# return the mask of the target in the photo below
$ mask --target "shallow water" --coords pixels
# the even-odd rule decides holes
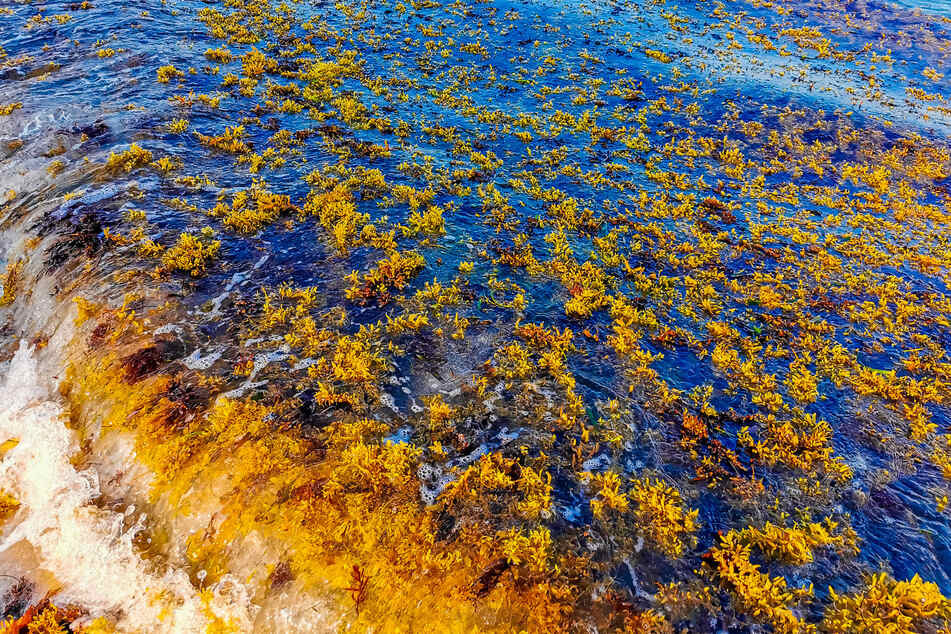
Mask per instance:
[[[17,500],[0,533],[6,614],[19,619],[32,604],[79,629],[90,624],[127,631],[289,631],[416,628],[422,631],[644,629],[842,631],[886,608],[861,603],[873,573],[884,572],[894,601],[912,592],[951,594],[949,371],[945,357],[951,334],[949,293],[948,19],[941,3],[818,2],[478,3],[16,2],[0,7],[0,206],[7,404],[0,431],[18,444],[1,455],[0,489]],[[910,631],[926,631],[951,613],[944,602],[932,613],[910,615]],[[756,603],[769,582],[782,588]]]

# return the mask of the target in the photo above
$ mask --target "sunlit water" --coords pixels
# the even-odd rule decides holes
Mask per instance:
[[[942,3],[594,3],[366,4],[349,10],[324,2],[293,4],[290,36],[271,25],[254,44],[274,61],[259,74],[241,65],[249,43],[223,41],[198,19],[201,9],[238,10],[213,3],[89,3],[5,4],[0,19],[0,105],[21,104],[0,118],[3,254],[14,301],[4,307],[6,372],[0,441],[19,439],[0,461],[0,487],[21,502],[0,536],[7,613],[16,618],[51,590],[54,604],[79,606],[79,625],[101,616],[125,631],[199,631],[222,622],[239,631],[333,629],[361,619],[359,593],[332,579],[324,586],[275,584],[273,570],[287,553],[252,531],[218,574],[190,555],[186,540],[226,515],[211,494],[186,511],[162,501],[131,447],[135,433],[98,428],[104,412],[73,405],[59,384],[84,358],[159,340],[162,354],[144,373],[175,376],[175,387],[201,385],[187,420],[201,420],[218,397],[293,408],[267,421],[313,439],[330,423],[370,417],[388,426],[368,443],[419,446],[414,506],[464,525],[468,510],[445,507],[444,489],[488,454],[545,462],[553,487],[545,512],[530,518],[508,509],[486,511],[485,533],[544,527],[563,550],[592,557],[588,581],[641,610],[651,609],[656,584],[691,580],[720,533],[771,523],[833,519],[856,530],[860,551],[855,557],[818,548],[814,562],[797,567],[754,553],[755,562],[799,589],[814,583],[816,599],[795,612],[812,624],[822,618],[831,584],[841,593],[861,586],[865,574],[885,569],[896,579],[922,578],[951,594],[951,528],[940,498],[951,490],[934,458],[949,424],[944,369],[922,371],[939,396],[886,398],[822,374],[814,348],[807,364],[818,378],[817,399],[797,400],[786,382],[792,358],[806,349],[804,322],[824,323],[815,336],[854,355],[852,368],[911,375],[901,361],[929,346],[946,351],[951,334],[947,305],[947,170],[949,13]],[[333,187],[303,176],[338,164],[381,171],[387,190],[353,195],[355,208],[405,252],[416,250],[426,260],[402,286],[361,300],[347,274],[369,272],[391,249],[352,239],[347,249],[321,219],[288,209],[245,232],[212,210],[255,182],[304,210],[309,196]],[[405,313],[427,314],[429,324],[380,346],[389,365],[355,387],[335,374],[338,391],[374,395],[359,403],[321,403],[314,368],[334,350],[307,350],[287,327],[261,326],[265,292],[276,298],[280,284],[314,288],[316,300],[303,309],[340,337]],[[647,530],[595,518],[585,472],[662,477],[699,513],[695,539],[677,557],[643,544]],[[787,421],[797,406],[831,424],[830,446],[852,476],[833,484],[824,468],[772,463],[743,449],[737,433],[771,415]],[[527,322],[573,331],[565,368],[582,403],[569,426],[555,421],[570,403],[553,370],[502,380],[487,371]],[[720,447],[740,455],[736,477],[762,481],[764,493],[741,502],[727,481],[705,480],[696,468],[711,446],[691,458],[680,428],[685,414],[702,416]],[[932,149],[917,174],[895,168],[886,200],[911,200],[935,210],[928,221],[898,219],[873,182],[847,176],[845,165],[876,166],[903,138]],[[772,409],[710,355],[721,341],[742,349],[740,339],[763,347],[745,354],[773,376],[786,406]],[[142,332],[110,340],[89,323],[76,335],[74,296],[111,311],[125,304],[143,320]],[[646,378],[610,338],[618,333],[614,297],[656,317],[634,325],[657,378]],[[176,270],[141,246],[150,239],[168,251],[183,231],[221,245],[200,271]],[[416,204],[394,192],[399,184],[433,192],[445,226],[430,237],[408,230]],[[578,315],[566,303],[585,294],[592,269],[571,283],[558,265],[590,262],[609,277],[590,313]],[[726,589],[714,617],[687,619],[693,628],[754,627],[757,620]],[[340,60],[352,48],[361,62],[359,71],[325,84],[305,75],[313,59]],[[243,124],[247,152],[216,152],[192,133],[216,135]],[[435,279],[447,287],[460,274],[460,296],[437,308],[417,293]],[[135,143],[151,152],[148,162],[111,172],[100,166]],[[909,440],[903,410],[924,405],[936,429]],[[840,264],[823,281],[810,280],[803,263],[828,251]],[[451,430],[433,428],[430,396],[458,408]],[[872,327],[894,319],[900,304],[934,300],[893,332]],[[807,197],[823,185],[856,202],[846,213]],[[895,288],[880,317],[865,321],[850,308],[876,305],[883,287]],[[485,187],[495,184],[510,210],[496,223]],[[401,591],[382,582],[369,600],[399,606]],[[584,605],[575,618],[617,624],[604,610]],[[878,260],[858,247],[890,242],[896,251]],[[645,290],[645,278],[670,280],[671,296]],[[714,152],[691,157],[700,136],[722,142]],[[751,298],[750,287],[769,283],[781,300]],[[739,175],[725,156],[734,145],[749,163]],[[538,268],[504,259],[530,246]],[[755,178],[781,148],[787,155],[754,187]],[[710,322],[728,323],[737,334],[716,340]],[[225,45],[234,61],[210,60],[204,51]],[[329,99],[282,88],[332,87]],[[822,170],[789,166],[815,152]],[[576,212],[552,211],[567,196],[579,201]],[[822,482],[824,495],[810,494],[798,478]],[[783,28],[818,28],[809,42]],[[487,393],[471,396],[481,376],[493,377]],[[750,36],[768,35],[786,54],[753,41]],[[680,394],[661,405],[658,382]],[[345,566],[361,564],[360,555],[335,553]],[[707,284],[716,296],[713,309],[702,307]],[[175,70],[167,84],[156,80],[168,64]],[[771,346],[787,346],[796,353],[767,355]],[[623,414],[608,424],[612,398]],[[600,241],[614,235],[618,258]],[[771,135],[797,134],[798,147]],[[148,166],[168,155],[170,170]],[[774,225],[810,233],[780,235]],[[667,213],[650,206],[667,195]],[[239,79],[257,77],[247,95]],[[486,579],[475,563],[469,581]],[[455,533],[438,535],[451,549]]]

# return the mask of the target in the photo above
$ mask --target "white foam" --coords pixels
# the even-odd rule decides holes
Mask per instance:
[[[157,335],[164,334],[173,334],[183,335],[185,334],[184,329],[180,326],[176,324],[167,324],[154,329],[153,334]]]
[[[603,454],[600,454],[587,460],[582,463],[582,471],[603,471],[610,467],[611,461],[607,455]]]
[[[243,384],[232,390],[223,394],[224,397],[233,399],[242,397],[247,392],[267,384],[267,380],[257,381],[254,380],[261,370],[262,370],[272,363],[286,359],[289,355],[289,347],[285,345],[281,350],[261,353],[254,356],[252,369],[246,380]]]
[[[109,615],[118,619],[119,630],[186,633],[206,631],[213,615],[231,623],[240,631],[251,631],[255,611],[244,585],[228,575],[211,587],[210,600],[203,600],[183,569],[155,568],[143,559],[132,542],[147,520],[142,513],[131,527],[125,514],[101,508],[92,503],[100,494],[98,473],[92,468],[78,472],[69,459],[79,451],[75,433],[65,426],[66,412],[54,396],[54,386],[43,379],[25,342],[21,343],[6,373],[3,390],[5,397],[0,405],[0,442],[16,438],[19,442],[0,459],[0,487],[18,499],[21,505],[0,539],[0,559],[12,566],[27,553],[31,575],[51,575],[60,589],[54,601],[82,605],[92,616]]]
[[[258,381],[254,382],[247,380],[243,384],[232,390],[221,395],[230,399],[236,399],[242,397],[247,392],[267,384],[267,381]]]
[[[212,352],[205,356],[201,356],[202,349],[196,349],[186,358],[182,362],[187,368],[195,370],[208,370],[221,356],[221,352],[217,351]]]
[[[446,473],[441,465],[428,463],[424,463],[419,466],[417,474],[420,481],[420,497],[424,504],[428,506],[435,504],[438,497],[449,483],[455,479],[452,473]]]
[[[379,399],[382,406],[386,407],[395,413],[399,414],[399,410],[396,404],[395,398],[391,395],[385,392],[380,394]]]

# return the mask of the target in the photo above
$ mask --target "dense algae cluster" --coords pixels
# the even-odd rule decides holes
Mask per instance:
[[[298,592],[330,596],[336,628],[379,631],[597,631],[937,632],[951,629],[951,496],[949,226],[949,17],[890,4],[784,0],[564,3],[232,1],[125,6],[110,1],[18,3],[0,8],[1,161],[10,183],[0,212],[9,234],[2,299],[10,342],[26,337],[40,351],[49,339],[26,318],[49,295],[75,327],[59,388],[83,447],[74,462],[95,465],[114,437],[129,439],[148,477],[117,479],[105,497],[135,499],[150,515],[136,547],[156,568],[174,561],[202,590],[238,572],[257,607]],[[55,595],[9,617],[11,631],[113,631],[123,616],[58,602]],[[17,524],[18,500],[10,491],[0,497],[4,531]],[[209,632],[248,628],[208,609]],[[182,531],[188,517],[201,517],[201,530]]]

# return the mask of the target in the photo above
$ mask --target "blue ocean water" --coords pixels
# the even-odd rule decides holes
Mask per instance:
[[[261,292],[285,284],[318,288],[320,310],[346,309],[348,334],[410,309],[413,294],[435,280],[449,286],[464,262],[473,262],[463,302],[449,310],[470,320],[463,338],[448,337],[449,329],[404,343],[381,390],[386,397],[373,414],[395,422],[387,441],[428,446],[432,440],[418,418],[426,396],[439,392],[452,399],[511,339],[517,323],[571,328],[578,351],[565,360],[594,430],[612,398],[628,407],[621,450],[599,447],[584,471],[664,474],[701,512],[697,548],[679,564],[643,563],[641,585],[685,577],[719,535],[809,505],[810,499],[780,500],[795,477],[819,478],[775,463],[754,472],[769,490],[760,507],[737,505],[729,494],[694,478],[694,464],[677,449],[679,408],[663,411],[632,386],[631,367],[608,344],[617,316],[603,306],[581,320],[565,312],[566,301],[579,293],[556,274],[552,190],[591,211],[591,224],[562,231],[575,263],[594,262],[610,275],[606,293],[661,316],[662,325],[640,340],[641,349],[659,357],[649,365],[694,413],[691,391],[711,385],[710,405],[724,416],[710,427],[725,448],[743,453],[736,434],[756,416],[790,417],[790,407],[772,412],[709,360],[715,346],[707,322],[724,321],[759,348],[749,353],[785,394],[791,356],[767,353],[805,334],[793,311],[750,300],[743,289],[766,278],[784,297],[815,300],[807,314],[823,337],[855,355],[856,365],[909,377],[900,362],[921,345],[917,333],[946,352],[950,326],[933,305],[907,331],[890,337],[842,307],[877,304],[876,287],[896,288],[883,314],[894,319],[900,300],[948,297],[946,262],[925,269],[909,254],[941,256],[946,240],[939,218],[930,233],[874,206],[867,187],[845,175],[843,165],[880,165],[882,152],[908,139],[946,151],[950,121],[946,98],[923,99],[907,89],[947,94],[948,8],[941,3],[735,2],[543,2],[423,3],[411,9],[384,2],[361,3],[358,15],[327,2],[293,2],[296,30],[309,22],[323,29],[306,51],[274,31],[254,44],[278,62],[250,96],[222,81],[228,71],[239,74],[249,44],[222,41],[197,19],[204,8],[240,12],[241,6],[201,2],[101,2],[84,7],[70,2],[9,3],[1,16],[0,104],[22,104],[0,120],[4,189],[15,190],[3,212],[6,230],[77,235],[85,231],[103,246],[88,253],[84,293],[114,304],[125,289],[115,274],[153,266],[134,239],[110,241],[109,235],[134,235],[129,210],[145,212],[147,237],[168,248],[181,233],[211,229],[221,249],[202,276],[166,272],[148,283],[176,298],[179,320],[154,326],[182,331],[183,358],[215,356],[208,371],[222,379],[221,394],[256,399],[314,397],[300,353],[250,326],[260,310]],[[951,594],[948,514],[934,501],[949,488],[930,451],[949,424],[947,395],[924,404],[936,429],[925,443],[907,442],[896,404],[820,376],[817,399],[801,408],[830,423],[832,451],[853,471],[851,482],[816,504],[818,514],[847,519],[860,539],[861,554],[847,564],[774,567],[796,587],[851,589],[870,571],[886,568],[897,580],[920,576]],[[426,263],[392,303],[358,302],[346,297],[352,271],[364,275],[380,262],[380,249],[362,244],[342,254],[317,221],[281,217],[251,235],[235,231],[209,210],[257,181],[302,207],[313,189],[303,176],[338,164],[381,171],[388,185],[432,190],[445,220],[444,235],[427,241],[396,234],[401,248],[418,250]],[[291,96],[303,108],[282,110],[279,84],[307,85],[303,60],[330,59],[355,50],[363,67],[334,86],[334,95],[356,98],[366,113],[393,123],[376,128],[351,125],[339,106]],[[510,413],[471,431],[446,463],[457,474],[484,454],[523,445],[531,456],[543,451],[536,425]],[[557,535],[597,524],[577,472],[555,465],[550,528]],[[274,134],[284,129],[299,140],[256,173],[234,156],[210,150],[192,134],[215,135],[242,124],[254,153],[281,147]],[[139,168],[115,180],[103,180],[94,168],[136,144],[178,163],[174,173]],[[895,224],[887,228],[784,190],[790,182],[807,192],[829,187]],[[675,280],[670,297],[647,293],[641,278],[610,262],[596,243],[618,227],[625,264],[651,278]],[[815,153],[824,170],[762,170],[761,187],[775,194],[765,209],[751,193],[756,172],[782,150],[785,163]],[[415,210],[401,200],[386,205],[368,196],[356,208],[381,227],[405,226]],[[749,169],[738,177],[711,156],[690,157],[702,137],[743,151]],[[904,180],[920,202],[947,214],[948,196],[941,179],[910,175]],[[479,189],[492,183],[505,195],[517,228],[493,226]],[[832,252],[841,266],[826,279],[794,262],[807,244]],[[693,211],[711,195],[735,204],[719,224],[669,209],[684,202]],[[822,290],[846,275],[867,275],[867,292],[837,293],[822,304]],[[499,261],[526,243],[542,266],[537,273]],[[892,258],[868,256],[859,247],[883,243],[876,231],[895,231]],[[821,235],[823,244],[773,230],[778,212],[800,231]],[[62,283],[77,271],[48,256],[42,273]],[[720,308],[698,318],[699,290],[710,283]],[[499,164],[484,173],[472,174],[472,152],[494,155]],[[224,45],[235,54],[230,64],[207,59],[204,51]],[[625,149],[618,130],[643,138],[649,149]],[[183,73],[168,83],[157,82],[156,70],[170,64]],[[22,228],[17,222],[42,206],[44,221]],[[656,177],[666,169],[681,176],[682,188]],[[231,371],[250,358],[255,369],[250,377]],[[169,131],[171,120],[188,119],[188,132]],[[393,135],[397,121],[409,123],[409,136]],[[469,53],[457,45],[476,41],[484,52]],[[53,160],[64,162],[61,176],[46,170]],[[742,124],[754,122],[764,131],[746,135]],[[619,578],[618,585],[633,594],[633,581]],[[666,214],[650,203],[669,200]],[[781,48],[753,41],[762,35]],[[781,138],[792,131],[802,145]]]

